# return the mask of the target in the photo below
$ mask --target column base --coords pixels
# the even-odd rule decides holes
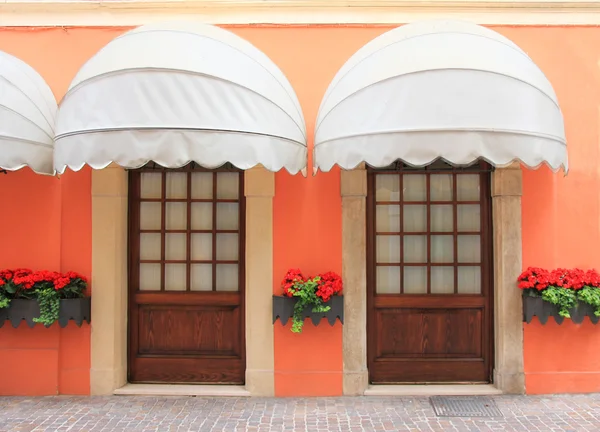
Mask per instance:
[[[343,396],[362,396],[368,387],[368,370],[362,371],[343,371]]]
[[[274,370],[256,370],[258,369],[251,370],[247,369],[245,375],[246,383],[245,387],[252,397],[271,397],[275,396],[274,387]]]
[[[496,370],[494,373],[494,385],[505,394],[525,394],[525,376],[523,372],[514,373],[498,371]]]

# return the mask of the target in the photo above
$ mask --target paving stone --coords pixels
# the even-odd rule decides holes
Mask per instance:
[[[600,394],[585,395],[527,396],[497,396],[491,397],[504,417],[487,418],[437,417],[427,397],[390,397],[290,398],[281,399],[253,398],[144,397],[117,396],[113,397],[0,397],[0,432],[85,432],[151,432],[220,432],[243,431],[266,432],[321,432],[364,432],[368,431],[429,432],[497,432],[547,431],[574,432],[600,430]]]

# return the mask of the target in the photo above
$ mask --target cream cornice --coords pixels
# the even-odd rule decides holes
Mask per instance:
[[[182,0],[163,1],[147,0],[54,1],[50,0],[29,1],[12,0],[0,0],[0,26],[134,26],[165,19],[197,19],[214,24],[271,24],[294,25],[319,24],[399,24],[424,19],[456,18],[489,25],[499,24],[514,25],[600,25],[600,1],[572,1],[541,0],[519,1],[499,0],[489,1],[467,0],[458,1],[450,0],[409,1],[391,0]]]

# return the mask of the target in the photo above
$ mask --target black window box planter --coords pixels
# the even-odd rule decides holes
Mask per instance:
[[[316,327],[324,317],[332,327],[335,323],[336,319],[339,319],[342,324],[344,319],[343,308],[343,296],[333,296],[325,305],[330,307],[329,312],[315,313],[312,312],[312,306],[305,308],[303,312],[304,318],[310,318]],[[273,295],[273,323],[275,323],[278,317],[284,327],[293,316],[294,306],[299,299],[295,297],[279,296]]]
[[[0,329],[4,325],[6,321],[10,321],[13,327],[17,328],[23,319],[31,329],[37,324],[32,319],[40,317],[40,310],[37,300],[19,299],[12,299],[9,307],[0,309]],[[68,322],[73,320],[80,328],[84,320],[90,324],[91,312],[91,298],[89,297],[74,299],[60,299],[59,317],[58,322],[61,328],[67,326]]]
[[[549,317],[553,317],[557,324],[562,324],[565,319],[565,317],[559,315],[559,310],[558,306],[545,301],[540,297],[534,297],[523,295],[523,321],[530,324],[534,316],[537,316],[542,325],[547,323]],[[570,310],[571,321],[577,324],[582,323],[586,315],[594,325],[600,321],[600,318],[594,314],[594,308],[587,303],[579,302],[577,307]]]

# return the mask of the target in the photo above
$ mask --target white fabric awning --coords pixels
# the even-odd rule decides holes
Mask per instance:
[[[307,155],[305,122],[297,96],[281,70],[260,50],[231,32],[212,26],[190,21],[148,24],[130,31],[110,42],[83,66],[73,81],[60,106],[56,127],[54,167],[61,173],[68,167],[77,171],[87,164],[96,169],[104,168],[112,162],[127,168],[137,168],[151,161],[170,168],[180,167],[192,161],[208,168],[215,168],[229,162],[243,170],[259,164],[274,172],[284,168],[294,174],[306,167]]]
[[[13,171],[28,166],[35,172],[41,174],[54,174],[53,163],[53,149],[54,125],[57,107],[56,100],[50,88],[41,76],[30,66],[19,59],[0,50],[0,169]]]
[[[545,163],[555,170],[568,169],[567,150],[562,114],[554,90],[545,76],[525,52],[508,39],[491,30],[471,23],[450,21],[426,21],[401,26],[374,39],[354,54],[339,71],[331,83],[322,101],[315,130],[314,168],[329,171],[335,163],[345,169],[352,169],[362,162],[374,167],[385,167],[399,159],[412,166],[424,166],[439,158],[458,166],[467,165],[479,159],[485,160],[496,166],[506,166],[517,159],[531,168]]]

